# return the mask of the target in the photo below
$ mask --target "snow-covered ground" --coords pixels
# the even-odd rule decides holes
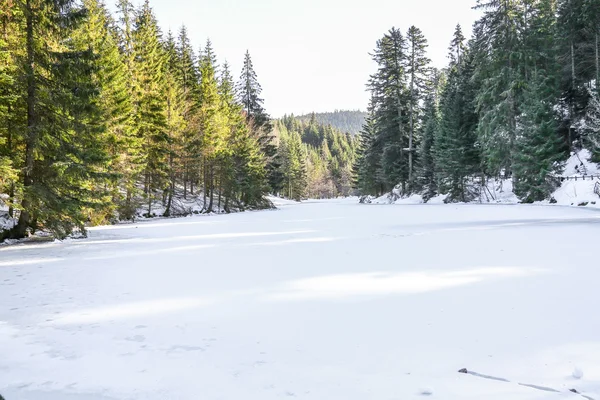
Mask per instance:
[[[569,389],[600,400],[600,254],[598,248],[600,212],[582,208],[505,205],[414,205],[398,206],[358,205],[354,199],[283,205],[280,210],[146,222],[93,229],[89,240],[0,247],[0,392],[8,400],[205,400],[222,399],[243,400],[300,399],[354,400],[375,399],[398,400],[422,398],[492,400],[584,399]],[[458,374],[463,367],[475,374]],[[476,373],[509,380],[488,379]]]
[[[600,208],[600,197],[594,191],[596,184],[600,182],[600,169],[598,165],[590,161],[592,155],[589,150],[583,149],[576,153],[572,153],[570,158],[566,161],[561,176],[565,179],[552,195],[552,204],[564,206],[584,206],[592,208]],[[503,180],[488,180],[480,195],[470,203],[519,204],[519,198],[514,194],[512,178]],[[422,196],[418,194],[414,194],[408,197],[401,197],[399,191],[395,190],[377,198],[369,198],[367,203],[376,204],[394,204],[398,205],[417,204],[424,204],[425,202]],[[426,204],[443,204],[448,195],[438,195],[428,200]],[[550,204],[549,199],[538,203],[541,204]]]

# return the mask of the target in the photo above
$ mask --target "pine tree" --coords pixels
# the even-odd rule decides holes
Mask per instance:
[[[458,65],[462,64],[462,59],[466,50],[465,43],[466,43],[466,39],[462,31],[462,28],[460,24],[457,24],[451,43],[449,47],[449,52],[448,56],[451,64]]]
[[[514,180],[515,192],[525,203],[547,199],[557,185],[552,176],[560,171],[560,161],[563,155],[557,121],[554,110],[559,98],[559,70],[554,43],[557,28],[556,11],[556,0],[540,0],[529,14],[526,40],[524,44],[531,76],[529,84],[524,91],[522,113],[519,117],[517,128],[517,143],[514,159]]]
[[[202,137],[202,141],[204,197],[204,212],[209,213],[213,211],[215,188],[215,182],[218,166],[219,157],[225,149],[226,143],[227,129],[225,117],[222,112],[221,103],[216,75],[216,57],[214,54],[210,40],[208,40],[200,64],[200,74],[201,78],[200,91],[200,96],[201,106],[199,110],[199,127]]]
[[[578,128],[579,122],[584,116],[589,99],[589,94],[587,87],[591,81],[596,81],[596,91],[599,87],[600,67],[600,6],[596,0],[558,0],[558,18],[556,38],[556,43],[560,49],[559,58],[562,66],[561,87],[563,108],[567,109],[563,117],[564,121],[562,128],[567,142],[570,146],[577,141],[582,133]]]
[[[269,205],[264,197],[267,191],[267,184],[265,170],[265,159],[260,150],[259,144],[251,134],[242,112],[242,105],[236,101],[233,79],[230,73],[229,66],[226,62],[222,69],[219,84],[219,92],[222,103],[222,111],[225,117],[228,131],[227,144],[227,151],[223,156],[222,188],[225,197],[224,208],[225,212],[230,212],[230,202],[234,201],[237,207],[241,209],[248,208],[262,208]]]
[[[243,106],[248,122],[251,123],[255,130],[262,130],[269,133],[272,128],[269,115],[265,111],[263,105],[264,100],[260,96],[262,91],[262,87],[258,81],[257,75],[254,69],[249,50],[245,55],[243,68],[240,80],[237,86],[238,97]]]
[[[389,190],[400,184],[402,193],[406,193],[406,185],[409,173],[407,150],[409,143],[410,121],[410,93],[407,87],[406,66],[406,41],[399,30],[393,28],[379,41],[372,57],[379,67],[377,72],[371,76],[368,87],[372,93],[372,121],[375,134],[372,144],[378,148],[380,157],[377,179]]]
[[[584,143],[590,150],[592,154],[592,161],[600,164],[600,97],[599,92],[589,88],[590,100],[587,107],[585,118],[585,125],[586,127],[583,133],[584,135]]]
[[[512,159],[515,143],[517,118],[520,112],[519,107],[525,79],[526,58],[523,52],[523,33],[525,22],[525,0],[478,0],[477,9],[482,10],[484,15],[475,25],[474,32],[476,42],[477,70],[478,80],[483,84],[477,95],[477,103],[481,118],[478,127],[479,136],[488,170],[494,175],[499,175],[503,172],[505,176],[511,176]]]
[[[147,215],[152,216],[152,204],[158,193],[162,193],[168,186],[168,159],[170,140],[167,130],[166,112],[167,106],[164,94],[166,66],[166,57],[161,40],[161,33],[154,15],[147,0],[136,13],[134,28],[132,34],[133,38],[135,94],[134,99],[134,121],[138,136],[143,142],[143,167],[144,191],[147,203]]]
[[[524,113],[519,117],[518,135],[514,165],[514,180],[515,194],[526,203],[547,199],[557,186],[557,181],[553,176],[561,172],[561,140],[557,132],[557,125],[553,110],[556,91],[556,86],[552,78],[545,77],[543,72],[537,72],[533,78],[527,91],[522,109]]]
[[[238,98],[243,107],[247,121],[251,128],[252,132],[259,142],[262,151],[267,158],[267,173],[270,188],[272,192],[277,192],[281,187],[281,181],[282,177],[279,173],[280,161],[277,156],[277,148],[273,142],[272,127],[271,119],[264,109],[263,100],[260,96],[262,91],[262,87],[258,81],[257,75],[254,69],[249,50],[245,55],[243,67],[239,82],[236,87]]]
[[[435,165],[436,177],[440,192],[449,194],[447,201],[468,201],[475,193],[470,192],[467,186],[469,177],[473,177],[480,169],[480,162],[476,131],[478,119],[473,102],[474,92],[472,81],[474,70],[474,60],[471,53],[467,52],[460,57],[460,63],[451,63],[447,78],[447,82],[441,97],[441,114],[433,151]],[[452,42],[456,49],[452,53],[456,54],[459,48],[465,47],[456,36]]]
[[[170,216],[172,211],[172,205],[176,190],[177,178],[183,175],[181,157],[184,147],[184,133],[187,128],[187,122],[185,119],[185,95],[178,78],[178,73],[181,62],[176,46],[175,40],[171,32],[169,31],[165,45],[165,54],[167,59],[165,77],[165,86],[164,95],[166,99],[166,127],[168,138],[168,177],[169,183],[165,193],[166,197],[166,202],[164,216]]]
[[[408,31],[406,36],[407,42],[407,74],[409,78],[410,100],[409,110],[410,126],[408,152],[409,159],[408,162],[408,192],[412,191],[413,179],[413,158],[415,149],[414,145],[415,141],[415,133],[418,131],[420,119],[422,114],[421,105],[423,98],[423,92],[425,91],[430,79],[430,70],[429,65],[431,61],[426,55],[426,51],[428,46],[427,41],[420,29],[412,25]]]
[[[193,195],[194,184],[200,180],[199,173],[201,166],[201,137],[198,125],[198,111],[200,103],[200,89],[199,85],[200,79],[195,55],[188,36],[185,26],[181,28],[178,38],[177,49],[179,63],[176,73],[178,83],[182,91],[183,101],[183,115],[186,122],[186,126],[183,135],[183,174],[182,178],[184,189],[183,196],[187,199],[188,185],[191,192]]]
[[[18,174],[16,169],[18,162],[16,155],[18,155],[17,144],[20,140],[17,127],[20,122],[17,116],[23,114],[18,108],[18,92],[20,88],[16,79],[17,73],[17,50],[18,36],[16,31],[17,21],[20,17],[16,5],[9,2],[0,5],[0,193],[8,193],[7,198],[0,198],[0,202],[7,202],[9,206],[9,215],[13,217],[13,203],[18,181]]]
[[[307,182],[306,157],[305,150],[303,147],[300,135],[296,132],[290,132],[290,135],[281,135],[281,141],[280,148],[282,155],[282,163],[281,167],[284,180],[284,194],[289,198],[299,201],[305,198]]]
[[[432,84],[425,100],[424,109],[424,113],[421,136],[421,142],[418,151],[419,158],[417,187],[422,191],[425,202],[437,194],[437,176],[435,166],[435,159],[434,150],[436,145],[435,140],[439,136],[440,122],[440,100],[441,92],[445,84],[445,75],[438,70],[434,70],[433,74]]]
[[[91,49],[94,53],[97,67],[91,78],[98,91],[97,105],[102,115],[102,120],[105,127],[104,138],[110,160],[104,168],[107,173],[118,171],[119,175],[114,175],[111,184],[112,199],[107,208],[99,211],[93,217],[95,223],[106,222],[113,219],[114,208],[118,208],[120,217],[127,218],[131,217],[125,212],[126,207],[121,188],[127,193],[131,191],[139,172],[132,160],[132,156],[139,147],[132,136],[132,99],[129,84],[130,77],[126,69],[125,60],[119,49],[119,39],[113,20],[104,5],[99,0],[84,0],[83,3],[88,13],[86,20],[73,35],[74,42],[79,50]]]
[[[379,144],[377,140],[374,122],[372,118],[368,117],[360,134],[356,160],[354,167],[355,182],[354,186],[358,189],[359,193],[377,195],[382,194],[383,190],[383,182],[377,180],[378,172],[380,169],[380,153],[378,152]]]
[[[52,231],[59,237],[64,237],[76,227],[84,231],[86,210],[105,206],[106,197],[102,189],[106,183],[107,175],[102,168],[107,161],[105,150],[102,117],[96,101],[98,90],[93,81],[92,75],[96,68],[94,51],[77,49],[72,41],[66,40],[86,16],[85,9],[78,8],[73,1],[50,2],[39,0],[29,0],[16,3],[23,17],[17,30],[23,34],[24,53],[19,67],[25,90],[20,95],[26,109],[26,123],[24,139],[23,172],[19,178],[23,189],[18,223],[10,233],[11,237],[23,237],[29,230],[46,229]]]

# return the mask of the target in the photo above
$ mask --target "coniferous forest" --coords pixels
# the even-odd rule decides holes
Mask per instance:
[[[426,200],[438,194],[447,194],[446,202],[468,201],[476,197],[489,180],[512,179],[515,194],[525,203],[547,199],[559,183],[562,165],[571,152],[585,147],[591,151],[595,162],[600,161],[600,132],[598,128],[600,76],[600,4],[599,0],[478,0],[475,6],[482,16],[473,26],[473,38],[467,39],[458,25],[448,44],[449,65],[441,70],[433,68],[427,54],[427,40],[417,27],[412,26],[405,32],[392,27],[378,42],[371,56],[379,67],[367,83],[371,94],[368,118],[360,136],[359,154],[355,170],[360,193],[376,195],[392,191],[397,197],[418,193]]]
[[[354,135],[360,132],[364,124],[368,113],[358,110],[353,111],[347,110],[336,110],[332,112],[312,113],[296,117],[304,122],[308,122],[314,119],[318,123],[325,125],[330,125],[333,127],[338,129],[343,132],[349,133]]]
[[[111,14],[101,0],[5,0],[0,3],[0,201],[15,223],[0,233],[0,238],[20,238],[43,229],[61,238],[86,226],[132,219],[138,214],[172,216],[182,212],[173,205],[182,199],[200,198],[203,213],[236,211],[271,207],[266,194],[279,194],[296,200],[355,194],[421,194],[425,200],[439,194],[448,194],[446,201],[470,201],[491,180],[512,179],[515,192],[524,203],[547,199],[558,184],[562,163],[574,149],[588,148],[600,162],[600,0],[478,0],[474,7],[482,12],[468,40],[459,25],[449,41],[448,66],[434,69],[427,53],[427,38],[415,25],[404,31],[392,27],[378,42],[371,55],[378,68],[367,83],[371,98],[366,119],[357,138],[353,136],[360,113],[342,112],[272,120],[263,105],[260,84],[249,53],[245,53],[243,71],[232,71],[227,63],[220,64],[209,40],[200,49],[190,42],[185,26],[175,32],[162,32],[148,0],[136,8],[127,0],[117,0],[117,13]]]
[[[196,53],[184,26],[177,32],[161,32],[148,0],[137,9],[127,0],[119,0],[117,15],[111,15],[101,0],[61,1],[36,0],[10,1],[0,3],[0,200],[8,206],[8,215],[17,221],[13,227],[0,233],[4,237],[20,238],[32,231],[45,230],[62,237],[84,226],[134,218],[138,209],[144,209],[147,216],[155,215],[155,204],[160,203],[162,216],[174,215],[173,198],[203,197],[203,213],[270,207],[265,195],[279,190],[282,178],[270,118],[262,106],[261,89],[248,52],[245,56],[243,69],[237,79],[226,63],[219,66],[210,40]]]

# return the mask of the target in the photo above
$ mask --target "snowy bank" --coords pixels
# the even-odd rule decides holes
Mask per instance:
[[[554,204],[568,206],[583,206],[600,208],[600,197],[595,191],[596,185],[600,185],[600,169],[597,164],[590,162],[591,153],[587,150],[583,150],[573,153],[566,163],[564,171],[561,176],[563,180],[560,187],[551,195],[552,200],[545,200],[536,204]],[[468,203],[479,204],[516,204],[520,202],[513,189],[513,183],[511,179],[504,180],[489,180],[484,187],[479,187],[479,197]],[[361,203],[406,205],[413,204],[444,204],[449,195],[438,195],[426,201],[418,194],[414,194],[408,197],[401,197],[399,192],[396,190],[392,192],[376,198],[368,196],[361,198]]]

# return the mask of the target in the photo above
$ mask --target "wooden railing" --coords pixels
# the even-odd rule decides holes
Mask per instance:
[[[580,181],[591,180],[600,179],[600,175],[585,175],[583,176],[563,176],[557,177],[561,182],[568,181]]]

